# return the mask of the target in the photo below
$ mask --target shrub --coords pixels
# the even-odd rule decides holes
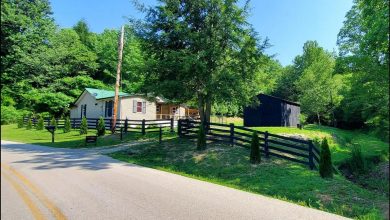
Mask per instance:
[[[42,117],[41,116],[38,120],[36,127],[37,130],[43,130],[44,126],[44,121]]]
[[[261,162],[260,147],[259,138],[257,132],[255,132],[257,131],[253,132],[251,144],[250,161],[250,163],[255,164],[257,164]]]
[[[331,155],[327,139],[325,137],[322,141],[320,154],[320,158],[319,171],[322,178],[332,178],[333,176],[333,170],[331,158]]]
[[[104,136],[106,131],[105,130],[105,122],[103,118],[104,117],[100,117],[99,122],[98,120],[97,131],[97,135],[100,136]]]
[[[71,128],[71,124],[70,119],[69,117],[66,117],[64,123],[64,125],[63,132],[66,133],[70,132]]]
[[[53,116],[50,122],[51,127],[52,126],[55,126],[55,129],[57,129],[57,125],[55,117]]]
[[[33,118],[29,117],[27,122],[26,129],[32,129],[33,126],[32,119]]]
[[[80,128],[80,132],[81,136],[83,134],[87,134],[88,132],[88,126],[87,121],[85,117],[83,117],[81,121]]]
[[[197,150],[205,150],[206,148],[206,139],[205,128],[202,122],[199,127],[197,142]]]
[[[306,125],[307,121],[307,116],[304,114],[300,114],[299,118],[299,122],[302,127],[305,125]]]
[[[7,124],[11,124],[17,122],[18,119],[21,115],[19,111],[17,110],[12,106],[3,106],[2,104],[1,109],[1,123],[2,125]]]
[[[354,144],[352,148],[351,154],[351,158],[349,160],[349,165],[352,172],[360,174],[365,172],[366,170],[366,163],[362,154],[360,145]]]
[[[19,117],[17,125],[18,128],[22,128],[24,125],[24,117]]]

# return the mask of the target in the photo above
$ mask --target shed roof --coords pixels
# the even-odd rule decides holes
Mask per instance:
[[[300,106],[300,103],[294,102],[284,99],[270,95],[265,94],[261,93],[260,92],[259,96],[266,96],[271,98],[276,99],[289,104],[297,106]]]

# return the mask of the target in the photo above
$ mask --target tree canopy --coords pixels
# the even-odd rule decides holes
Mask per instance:
[[[301,103],[302,113],[307,116],[307,121],[353,129],[367,129],[387,139],[389,135],[389,6],[387,0],[355,0],[351,9],[346,15],[344,23],[337,37],[339,54],[328,52],[312,39],[303,45],[302,54],[296,56],[292,64],[284,67],[270,55],[265,54],[265,49],[269,47],[268,39],[259,37],[248,20],[249,6],[236,0],[212,0],[178,1],[162,0],[154,7],[139,7],[146,15],[144,20],[131,20],[125,27],[125,41],[122,67],[121,88],[124,92],[137,93],[153,93],[177,102],[186,103],[199,109],[203,121],[209,121],[211,112],[227,115],[240,115],[244,106],[250,105],[258,93],[270,94]],[[117,44],[120,30],[107,29],[100,33],[92,33],[86,20],[80,20],[71,28],[60,28],[54,22],[49,0],[2,0],[1,5],[1,112],[8,115],[1,121],[6,124],[9,118],[17,118],[28,111],[38,113],[47,112],[57,116],[69,114],[69,108],[85,87],[114,89],[117,60]]]
[[[262,53],[267,44],[267,40],[262,43],[247,20],[247,8],[238,6],[237,1],[226,1],[218,0],[214,1],[198,0],[196,1],[161,1],[159,6],[147,9],[147,15],[142,27],[138,31],[138,36],[142,39],[143,47],[148,54],[145,89],[172,99],[183,102],[196,100],[202,121],[209,121],[212,103],[235,103],[239,105],[248,104],[253,97],[260,91],[261,79],[264,73],[263,66],[268,58]]]

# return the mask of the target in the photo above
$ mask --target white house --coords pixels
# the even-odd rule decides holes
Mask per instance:
[[[117,119],[123,119],[140,120],[144,119],[148,120],[176,118],[174,119],[184,118],[190,116],[195,118],[198,114],[197,109],[190,109],[184,105],[170,104],[160,97],[155,97],[155,101],[151,101],[144,96],[139,94],[131,94],[120,92],[119,97],[117,115]],[[79,97],[78,97],[70,111],[70,118],[77,118],[85,117],[90,118],[97,118],[101,117],[108,118],[112,118],[113,109],[113,105],[115,92],[113,91],[89,88],[86,88]]]

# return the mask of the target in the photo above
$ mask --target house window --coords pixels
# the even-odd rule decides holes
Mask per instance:
[[[87,105],[85,104],[83,105],[81,105],[81,113],[80,118],[85,117],[86,117],[86,109]]]
[[[133,100],[133,113],[141,113],[145,114],[146,112],[146,102],[144,101],[141,102],[136,100]]]
[[[106,101],[105,104],[105,117],[112,117],[113,109],[113,102],[112,100],[110,101]]]
[[[156,112],[159,113],[160,113],[161,107],[161,105],[157,105],[156,108]]]
[[[137,112],[142,112],[142,102],[137,102]]]

